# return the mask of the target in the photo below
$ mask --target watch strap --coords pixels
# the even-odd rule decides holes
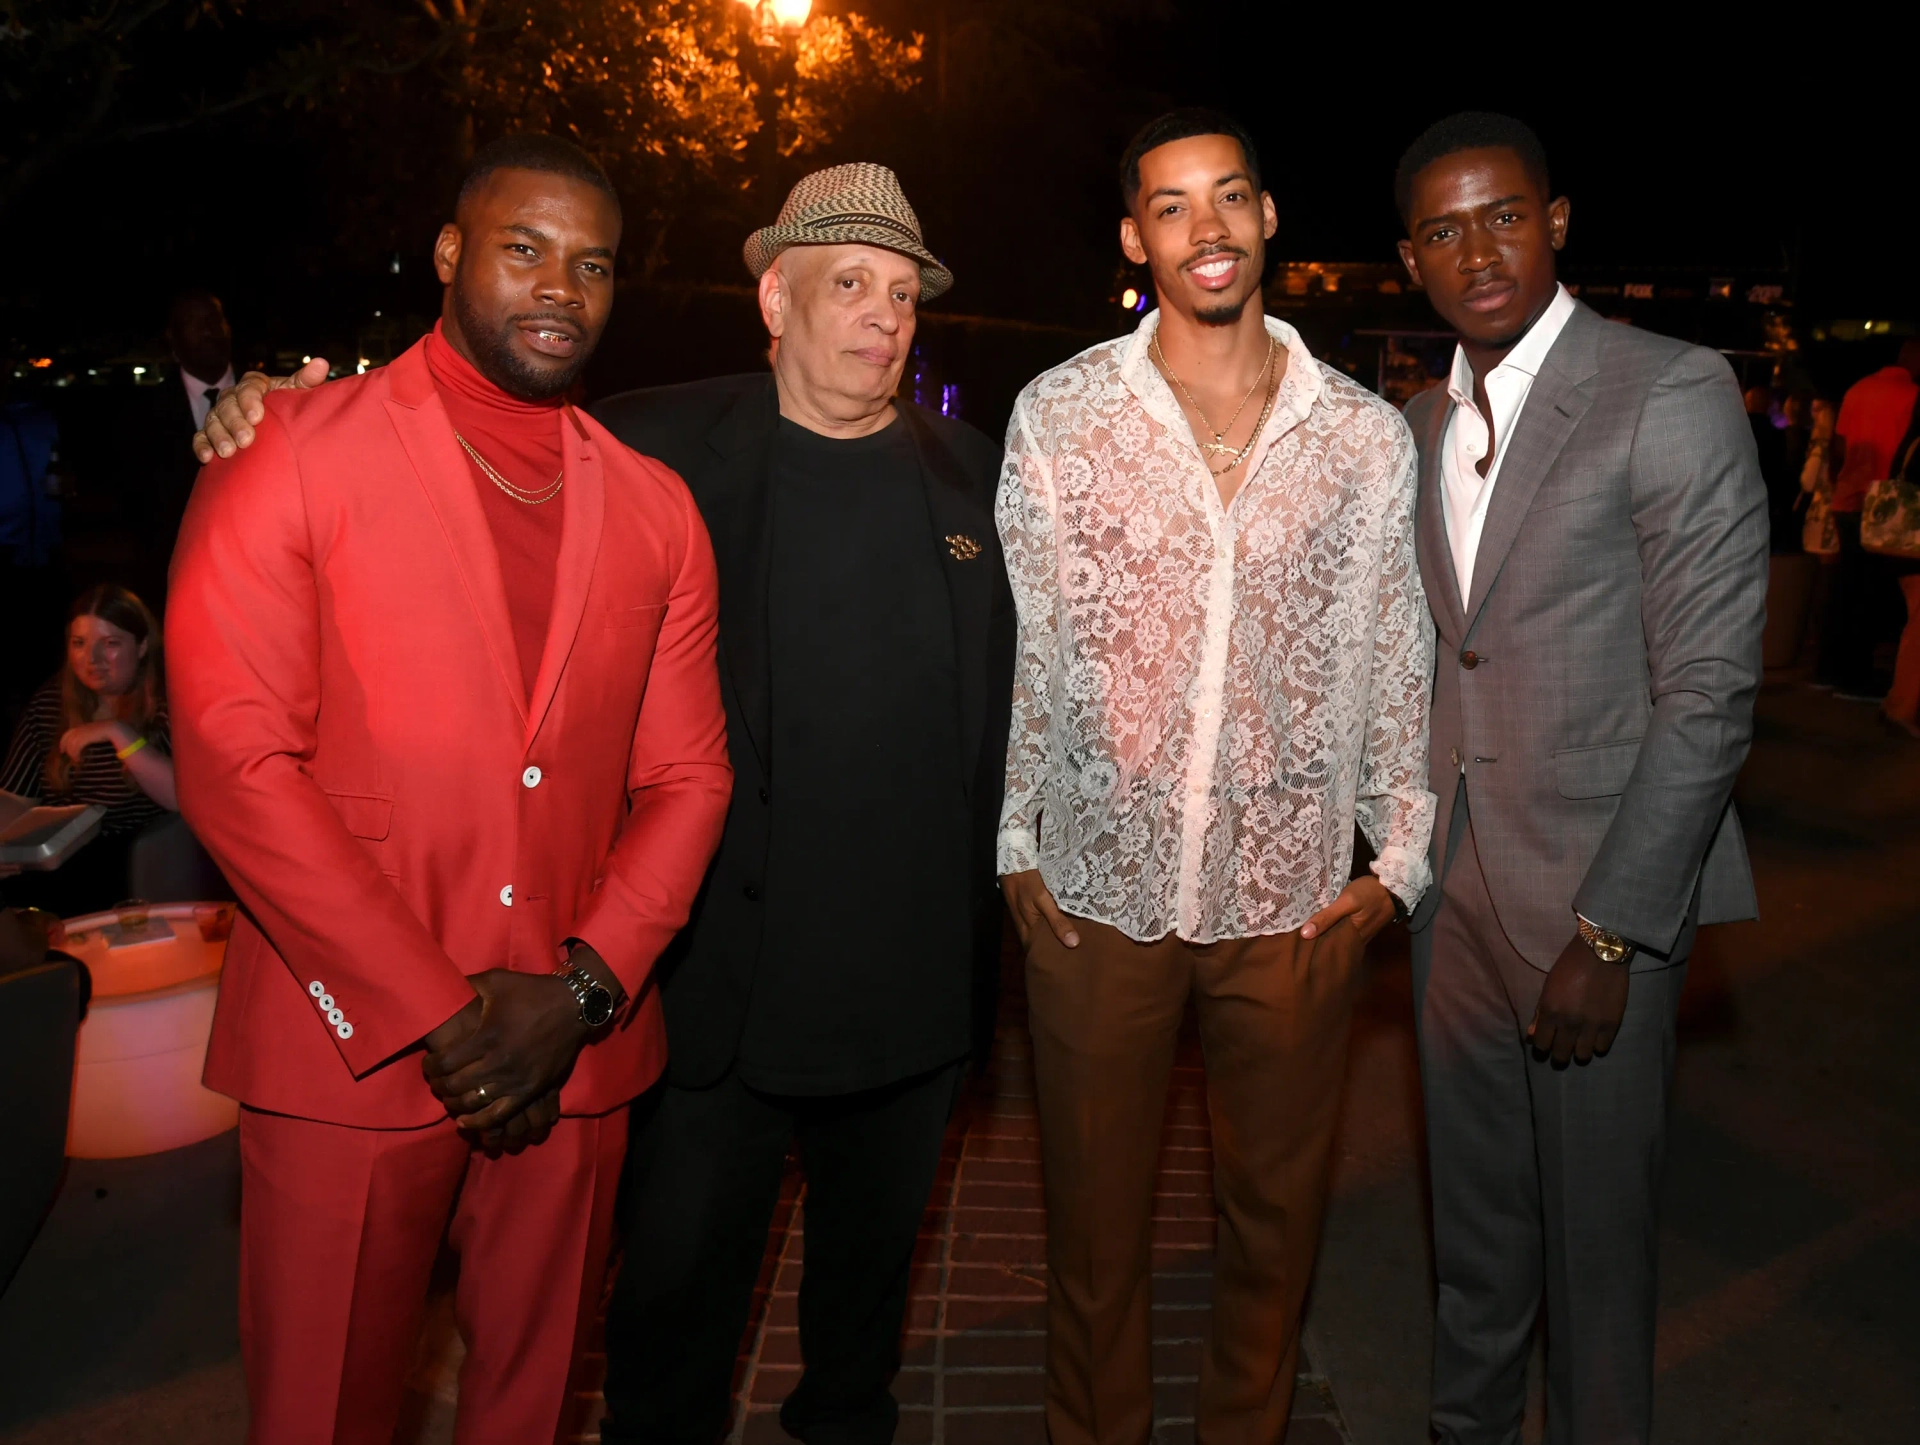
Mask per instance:
[[[579,1007],[582,1024],[589,1028],[599,1028],[610,1022],[615,1012],[613,993],[579,967],[569,963],[556,970],[556,974],[572,993]],[[594,1018],[593,998],[597,993],[604,1001],[605,1017]]]
[[[1576,918],[1579,935],[1593,953],[1604,962],[1618,964],[1630,962],[1637,950],[1635,945],[1616,933],[1601,927],[1576,911]]]

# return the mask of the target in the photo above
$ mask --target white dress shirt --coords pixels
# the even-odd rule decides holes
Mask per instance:
[[[1224,505],[1185,415],[1147,353],[1160,316],[1153,311],[1134,334],[1093,348],[1031,382],[1014,407],[996,510],[1020,626],[998,869],[1003,874],[1038,868],[1063,909],[1149,941],[1173,932],[1195,944],[1291,931],[1333,900],[1348,880],[1356,819],[1376,850],[1372,871],[1411,909],[1426,888],[1434,799],[1427,789],[1427,712],[1434,634],[1414,558],[1415,459],[1410,431],[1392,406],[1312,356],[1293,328],[1269,316],[1266,330],[1287,352],[1287,373],[1231,505]]]
[[[206,382],[188,372],[182,367],[179,372],[181,382],[186,392],[193,418],[196,431],[203,430],[207,419],[218,393],[234,386],[236,381],[234,372],[230,364],[219,380],[213,383]],[[210,388],[214,395],[208,395]]]
[[[1472,369],[1462,348],[1457,346],[1447,387],[1452,406],[1441,448],[1443,514],[1463,608],[1471,596],[1475,561],[1489,505],[1512,434],[1542,363],[1574,310],[1574,300],[1561,285],[1545,311],[1496,368],[1485,379],[1485,389],[1493,415],[1491,439],[1487,420],[1475,405]],[[1483,479],[1477,468],[1491,442],[1496,451]]]

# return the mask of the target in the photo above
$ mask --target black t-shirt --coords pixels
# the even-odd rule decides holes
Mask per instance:
[[[964,1056],[970,1043],[969,811],[964,796],[957,670],[950,603],[935,547],[917,455],[902,422],[854,441],[824,438],[783,419],[774,449],[769,614],[771,671],[770,840],[764,888],[765,928],[737,1069],[744,1083],[773,1092],[815,1095],[877,1087]]]

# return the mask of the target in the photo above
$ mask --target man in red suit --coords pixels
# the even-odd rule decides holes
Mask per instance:
[[[604,329],[620,208],[600,167],[562,141],[516,136],[481,154],[434,249],[445,305],[434,333],[389,366],[325,389],[276,394],[244,455],[208,466],[195,490],[174,563],[167,636],[181,806],[245,904],[229,948],[205,1081],[243,1102],[241,1322],[256,1443],[390,1441],[442,1230],[462,1254],[456,1313],[466,1344],[456,1439],[463,1445],[551,1440],[562,1427],[576,1342],[602,1280],[629,1102],[661,1073],[665,1040],[650,968],[688,913],[719,835],[731,785],[717,675],[715,562],[699,515],[677,475],[629,450],[562,400]]]

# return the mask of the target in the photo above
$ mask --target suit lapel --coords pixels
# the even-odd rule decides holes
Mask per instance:
[[[1464,630],[1463,604],[1445,522],[1441,469],[1441,453],[1451,406],[1442,387],[1428,393],[1440,399],[1423,407],[1417,421],[1418,485],[1416,508],[1416,545],[1422,576],[1428,580],[1427,597],[1443,636],[1458,638]]]
[[[984,724],[994,573],[1001,565],[993,520],[972,494],[966,475],[949,448],[943,444],[928,421],[911,404],[899,404],[918,456],[935,546],[949,594],[958,674],[962,759],[971,760],[979,754]],[[970,796],[973,771],[970,762],[962,769]]]
[[[770,486],[771,447],[779,416],[774,383],[770,375],[763,386],[743,394],[708,435],[707,444],[719,457],[703,483],[703,508],[715,547],[720,586],[721,654],[763,776],[770,776],[770,669],[768,607],[772,514]]]
[[[500,678],[516,712],[524,722],[527,712],[524,682],[512,629],[496,548],[469,471],[426,368],[422,342],[391,363],[388,413],[442,530]]]
[[[1594,327],[1608,325],[1586,307],[1577,306],[1537,374],[1513,431],[1492,493],[1474,565],[1472,593],[1464,610],[1468,630],[1481,610],[1540,487],[1565,444],[1593,400],[1584,385],[1597,369]]]
[[[547,635],[526,722],[526,744],[530,746],[550,708],[585,611],[601,541],[605,507],[605,473],[603,456],[570,405],[562,408],[563,513],[561,541]]]

